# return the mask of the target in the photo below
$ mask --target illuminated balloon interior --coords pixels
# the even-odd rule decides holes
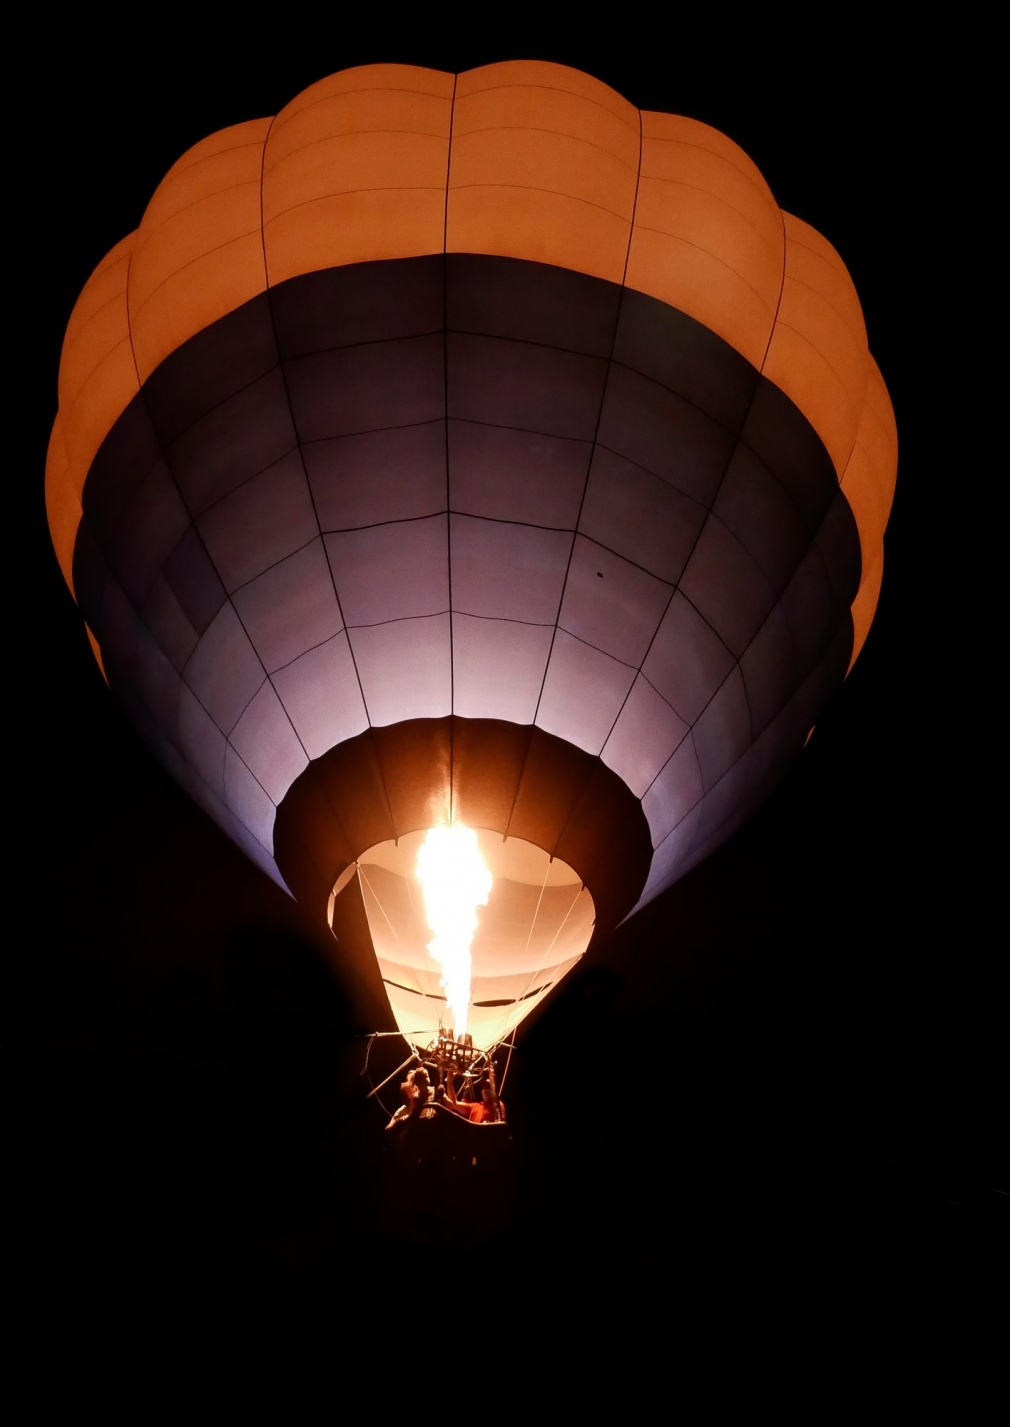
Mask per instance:
[[[414,1044],[427,1045],[441,1029],[471,1034],[478,1050],[503,1041],[581,957],[592,934],[596,912],[591,895],[570,866],[527,841],[458,826],[412,833],[371,847],[358,861],[357,871],[370,931],[385,988],[399,1028]]]

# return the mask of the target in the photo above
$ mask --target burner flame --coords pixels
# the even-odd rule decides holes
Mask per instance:
[[[429,829],[418,851],[416,870],[423,892],[428,925],[434,936],[427,949],[442,968],[441,978],[456,1035],[463,1036],[467,1031],[471,981],[471,945],[477,926],[477,907],[487,904],[493,878],[479,849],[476,832],[461,825]]]

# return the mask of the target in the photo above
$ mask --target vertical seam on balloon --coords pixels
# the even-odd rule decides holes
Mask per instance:
[[[454,621],[453,617],[450,492],[448,408],[448,273],[447,240],[448,204],[455,96],[459,73],[454,75],[453,93],[451,98],[446,170],[443,230],[443,372],[446,538],[447,575],[449,618],[450,690],[450,757],[449,780],[449,826],[454,823],[454,760],[455,726],[454,641]]]
[[[265,286],[264,293],[286,402],[304,479],[331,583],[342,628],[346,640],[366,718],[370,728],[371,720],[352,643],[343,611],[329,554],[323,533],[315,496],[309,479],[299,432],[291,400],[284,362],[280,349],[272,300],[263,218],[263,188],[266,149],[277,116],[273,117],[263,143],[261,158],[260,193],[260,227]],[[273,691],[310,765],[313,761],[269,673],[266,673]]]
[[[624,286],[633,238],[642,160],[642,116],[639,108],[639,158],[624,266],[621,281],[610,348],[605,371],[597,417],[590,448],[580,504],[576,515],[565,574],[561,590],[549,649],[533,719],[534,727],[538,716],[555,644],[566,590],[597,444],[610,375],[612,370],[625,290]],[[554,845],[555,849],[564,830],[563,826]],[[600,754],[590,755],[599,759]]]
[[[139,375],[139,371],[133,339],[129,297],[130,279],[132,268],[132,258],[137,241],[131,249],[128,259],[125,291],[124,296],[126,309],[127,329],[127,335],[130,347],[131,355],[138,384],[138,393],[142,384]]]

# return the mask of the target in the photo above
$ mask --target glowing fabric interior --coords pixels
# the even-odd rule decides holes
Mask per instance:
[[[580,959],[591,937],[596,913],[592,898],[572,868],[529,842],[478,829],[478,845],[493,878],[487,905],[477,908],[477,929],[472,942],[472,970],[468,1029],[477,1048],[488,1048],[506,1037]],[[371,847],[359,860],[357,870],[373,944],[389,1000],[401,1032],[414,1043],[427,1044],[451,1019],[439,964],[427,950],[432,937],[416,872],[418,850],[426,835],[423,830]]]

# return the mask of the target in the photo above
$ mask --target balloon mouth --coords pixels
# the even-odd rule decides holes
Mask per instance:
[[[504,1041],[583,955],[596,922],[593,898],[571,866],[528,841],[457,825],[424,829],[375,845],[360,856],[355,867],[378,966],[397,1025],[409,1042],[421,1048],[450,1033],[457,1044],[469,1036],[476,1051],[487,1050]]]

